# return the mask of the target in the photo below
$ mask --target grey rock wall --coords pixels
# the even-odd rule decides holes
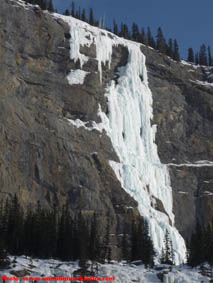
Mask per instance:
[[[100,230],[106,225],[107,215],[110,211],[111,233],[116,235],[112,240],[114,258],[119,258],[119,236],[126,228],[130,231],[131,220],[138,216],[137,203],[122,189],[107,160],[119,161],[109,139],[104,133],[77,128],[70,124],[67,119],[77,119],[100,122],[98,115],[98,103],[107,113],[107,103],[103,94],[106,84],[112,79],[116,79],[116,69],[127,62],[128,50],[120,46],[113,48],[111,69],[103,68],[103,84],[100,86],[94,45],[90,48],[82,47],[81,52],[91,58],[83,69],[91,73],[86,77],[85,85],[69,85],[66,77],[70,70],[79,68],[79,62],[70,61],[69,28],[62,20],[55,20],[49,13],[44,13],[38,8],[25,9],[11,0],[1,0],[0,5],[0,165],[0,197],[5,198],[17,193],[24,207],[30,202],[35,205],[39,200],[44,207],[62,206],[68,199],[73,215],[82,210],[85,215],[91,215],[95,210],[100,218]],[[173,61],[167,57],[142,45],[142,51],[146,56],[149,82],[153,95],[154,118],[152,122],[158,126],[156,141],[161,162],[166,164],[173,163],[178,164],[193,163],[199,160],[213,160],[213,88],[197,84],[195,80],[204,81],[210,77],[204,68],[195,69]],[[189,237],[197,218],[204,224],[212,220],[213,167],[180,167],[170,166],[170,171],[173,193],[176,226],[185,238]],[[158,203],[158,210],[164,211],[162,204]]]
[[[101,86],[97,69],[97,62],[94,58],[95,48],[80,50],[91,58],[85,67],[90,73],[87,77],[84,85],[69,85],[66,77],[70,70],[78,68],[78,64],[70,60],[69,27],[60,20],[55,20],[49,13],[44,13],[38,8],[25,9],[14,1],[6,0],[0,0],[0,147],[0,198],[10,197],[16,193],[25,209],[30,202],[35,206],[38,200],[46,208],[56,206],[60,209],[68,200],[73,216],[81,210],[84,215],[89,217],[96,210],[100,221],[99,229],[103,231],[107,221],[107,215],[110,214],[110,233],[115,235],[112,240],[112,256],[119,258],[119,244],[121,239],[118,235],[123,233],[125,228],[130,231],[132,219],[138,216],[137,204],[122,188],[109,164],[109,160],[119,161],[106,134],[95,131],[88,131],[82,128],[77,128],[69,123],[67,119],[77,119],[100,122],[97,114],[99,103],[106,112],[106,102],[103,94],[105,85],[114,75],[116,68],[126,62],[127,50],[119,46],[114,49],[112,69],[109,71],[106,67],[103,71],[103,82]]]
[[[172,163],[177,164],[194,164],[198,161],[204,160],[213,161],[213,86],[198,84],[197,81],[204,82],[208,82],[209,70],[203,67],[196,68],[172,61],[168,57],[146,47],[141,47],[147,59],[147,63],[149,83],[153,96],[154,119],[153,123],[157,125],[157,129],[156,142],[158,146],[158,152],[162,163],[168,164]],[[204,225],[212,221],[213,197],[213,167],[193,167],[181,166],[183,167],[170,166],[170,173],[173,192],[175,220],[177,227],[185,238],[189,238],[193,229],[197,219]]]

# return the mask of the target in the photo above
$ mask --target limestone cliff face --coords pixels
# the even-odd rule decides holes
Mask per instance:
[[[107,114],[107,102],[104,96],[106,84],[112,79],[116,79],[117,68],[127,64],[128,50],[121,46],[113,47],[111,68],[103,67],[103,84],[100,83],[94,46],[88,48],[82,47],[81,52],[90,58],[83,70],[90,72],[83,85],[69,85],[66,77],[70,70],[79,68],[79,62],[74,63],[70,58],[69,29],[68,25],[35,7],[27,9],[10,0],[1,0],[0,5],[0,160],[0,195],[4,197],[17,193],[23,205],[40,201],[43,206],[47,207],[55,205],[62,206],[68,199],[73,215],[82,209],[86,215],[96,211],[105,224],[107,215],[110,211],[111,233],[116,235],[112,242],[115,246],[119,241],[118,235],[124,231],[124,227],[130,228],[132,217],[138,216],[137,203],[122,188],[107,160],[119,161],[107,135],[96,131],[87,131],[83,128],[77,128],[70,124],[67,119],[77,119],[100,122],[98,111],[98,104]],[[207,75],[202,68],[195,69],[173,61],[146,47],[140,47],[147,58],[148,76],[154,102],[154,122],[158,127],[156,141],[161,162],[178,164],[193,163],[200,160],[213,160],[213,87],[198,85],[195,80],[206,81]],[[169,166],[172,184],[176,225],[185,238],[189,236],[197,217],[206,223],[213,218],[212,197],[207,191],[213,193],[213,167]],[[119,250],[113,249],[114,256],[119,258]],[[164,208],[159,202],[158,209],[164,212]]]
[[[158,151],[161,161],[166,164],[174,164],[169,167],[173,191],[174,209],[176,226],[185,238],[189,237],[197,219],[205,225],[212,220],[213,194],[213,164],[209,164],[205,161],[213,161],[213,85],[210,85],[209,72],[213,71],[202,67],[196,68],[189,65],[185,65],[181,63],[177,63],[160,54],[148,48],[142,48],[147,60],[147,65],[149,72],[149,81],[153,96],[154,118],[153,122],[157,124],[158,129],[157,131],[156,142],[158,146]],[[202,166],[195,163],[199,161],[204,161]],[[174,166],[182,163],[182,166]]]
[[[97,63],[93,56],[95,50],[82,50],[91,56],[87,69],[91,72],[83,86],[70,86],[66,77],[70,70],[77,68],[78,62],[76,65],[70,60],[69,29],[67,25],[61,21],[57,21],[37,8],[31,8],[27,10],[14,1],[2,0],[0,6],[0,115],[0,195],[4,197],[16,193],[24,206],[27,206],[29,202],[36,204],[38,200],[44,207],[61,206],[68,200],[73,213],[78,213],[80,209],[85,214],[92,214],[95,210],[101,219],[100,230],[106,222],[106,215],[110,213],[110,221],[111,233],[116,235],[112,242],[116,243],[118,234],[122,234],[125,226],[129,230],[131,224],[130,219],[138,215],[137,204],[122,188],[114,173],[109,165],[108,160],[118,160],[108,137],[97,131],[87,131],[82,128],[76,128],[69,123],[66,118],[97,121],[101,120],[97,115],[99,103],[106,111],[106,105],[104,95],[104,82],[101,86],[97,71]],[[122,63],[125,58],[126,51],[117,47],[113,53],[113,63],[112,70],[103,71],[103,82],[109,80],[114,74],[114,69]],[[117,250],[113,249],[114,254],[118,256]]]

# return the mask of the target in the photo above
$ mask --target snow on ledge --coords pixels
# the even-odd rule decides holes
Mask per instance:
[[[94,121],[90,120],[85,122],[79,119],[74,120],[66,118],[64,119],[66,120],[71,124],[76,127],[79,128],[83,127],[86,130],[91,131],[95,130],[101,133],[105,130],[105,126],[107,122],[105,118],[101,109],[100,103],[98,106],[98,115],[101,119],[102,122],[98,123],[97,123]]]
[[[31,3],[26,3],[25,1],[19,0],[10,0],[10,1],[19,6],[21,6],[27,10],[29,10],[31,8],[36,8],[34,7],[39,8],[40,8],[39,5],[29,4]]]
[[[77,84],[82,84],[80,85],[84,84],[85,77],[90,73],[85,71],[84,71],[80,69],[75,69],[77,70],[71,70],[69,74],[68,73],[67,78],[68,80],[70,85]]]
[[[185,163],[179,164],[171,163],[167,164],[168,166],[179,167],[213,167],[213,161],[212,161],[200,160],[202,161],[197,161],[194,163]]]
[[[196,65],[193,63],[188,62],[184,60],[181,60],[181,64],[185,65],[186,66],[193,67],[191,68],[197,69],[201,67],[200,65]]]
[[[196,81],[190,79],[189,81],[198,85],[209,87],[213,87],[213,83],[208,83],[210,82],[196,80]]]
[[[75,120],[69,119],[66,118],[67,121],[71,124],[77,128],[79,128],[83,127],[85,130],[90,131],[96,130],[100,132],[102,132],[99,127],[99,126],[96,122],[92,121],[84,122],[82,120],[78,119]],[[90,125],[92,126],[89,126]]]
[[[181,64],[183,64],[183,65],[191,67],[195,69],[202,68],[206,70],[204,71],[212,70],[213,68],[213,67],[204,65],[198,65],[200,64],[196,65],[195,64],[195,63],[188,62],[184,60],[181,60]]]

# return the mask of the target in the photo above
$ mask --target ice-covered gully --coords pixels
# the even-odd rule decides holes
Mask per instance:
[[[123,188],[138,202],[140,213],[148,220],[150,231],[157,253],[160,254],[164,243],[164,237],[166,229],[169,231],[174,250],[176,264],[180,264],[185,260],[186,252],[185,242],[177,230],[174,225],[174,216],[172,210],[172,190],[170,184],[170,178],[167,166],[162,164],[158,156],[155,140],[156,126],[151,126],[151,120],[153,115],[152,102],[152,95],[148,83],[147,72],[145,62],[145,56],[141,53],[140,44],[125,40],[114,35],[108,36],[108,32],[89,25],[74,18],[55,14],[54,17],[60,17],[70,25],[70,32],[71,36],[70,43],[71,47],[70,52],[70,58],[75,61],[80,60],[81,69],[89,58],[80,53],[80,46],[85,45],[89,47],[94,42],[96,46],[96,55],[100,77],[100,83],[102,80],[102,63],[106,64],[110,67],[113,46],[122,45],[128,48],[129,53],[127,65],[123,67],[119,68],[119,78],[116,84],[113,80],[109,82],[105,95],[108,99],[109,114],[106,116],[99,106],[99,115],[103,123],[98,124],[94,123],[94,127],[87,128],[86,123],[79,120],[71,121],[72,125],[90,130],[97,129],[101,131],[105,129],[112,142],[114,148],[120,159],[120,163],[110,162],[111,166],[115,172],[117,177],[120,181]],[[155,209],[155,205],[156,199],[159,199],[162,203],[166,212],[165,214]],[[76,76],[72,78],[75,73],[72,70],[68,77],[69,82],[75,82]],[[80,83],[84,83],[82,79]]]

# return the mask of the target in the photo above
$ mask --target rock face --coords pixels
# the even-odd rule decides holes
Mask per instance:
[[[0,5],[0,127],[0,197],[10,196],[16,192],[25,207],[29,202],[36,204],[38,200],[44,207],[61,206],[68,200],[73,214],[78,213],[81,209],[86,216],[96,211],[105,226],[107,213],[110,213],[111,232],[115,237],[112,242],[115,246],[120,243],[118,235],[126,229],[130,229],[131,219],[138,216],[137,204],[122,188],[109,164],[109,160],[118,161],[118,158],[107,135],[96,131],[87,131],[83,128],[76,128],[67,119],[80,119],[85,122],[90,121],[100,122],[100,118],[97,114],[99,103],[103,112],[107,113],[107,102],[104,96],[106,84],[112,79],[116,79],[116,70],[127,63],[128,50],[120,45],[113,48],[111,69],[103,66],[103,80],[101,85],[97,68],[96,51],[94,46],[81,48],[81,53],[91,58],[84,66],[84,70],[89,72],[83,85],[69,85],[67,76],[71,69],[79,69],[79,62],[70,61],[70,35],[68,25],[35,7],[26,9],[12,0],[1,0]],[[206,80],[208,75],[205,70],[177,63],[149,48],[142,46],[142,51],[146,55],[149,80],[154,102],[154,122],[158,127],[156,141],[161,162],[167,164],[184,164],[204,160],[213,160],[213,87],[196,82]],[[205,224],[213,218],[212,199],[213,167],[171,166],[170,171],[173,193],[176,226],[185,238],[189,237],[197,217]],[[114,248],[114,257],[119,258],[119,249]],[[158,202],[158,209],[163,212],[162,204]]]
[[[142,47],[143,52],[146,56],[150,87],[153,95],[154,119],[153,123],[157,124],[157,129],[156,142],[158,146],[158,151],[161,161],[166,164],[170,164],[170,174],[173,191],[175,221],[178,229],[185,238],[189,237],[197,219],[204,225],[212,221],[213,193],[213,164],[209,164],[205,161],[213,161],[213,85],[202,83],[209,78],[208,69],[174,62],[167,57],[148,48]],[[202,167],[195,162],[204,161]],[[178,164],[183,166],[177,167]]]
[[[107,136],[97,131],[87,131],[82,128],[78,129],[70,124],[66,118],[99,121],[98,113],[98,104],[102,104],[102,109],[106,109],[104,94],[104,83],[100,85],[96,59],[91,58],[87,68],[91,73],[87,78],[83,86],[70,86],[66,77],[70,70],[78,67],[78,61],[75,65],[70,59],[69,30],[67,25],[61,21],[57,21],[37,8],[31,8],[27,10],[13,1],[3,0],[0,4],[0,80],[1,84],[0,97],[0,188],[0,195],[4,197],[16,193],[25,207],[30,203],[36,204],[38,200],[44,207],[61,206],[68,200],[73,214],[78,213],[80,209],[85,214],[92,214],[95,210],[101,219],[100,230],[106,222],[106,216],[110,212],[110,221],[111,233],[118,235],[122,233],[125,226],[130,230],[131,218],[138,216],[137,204],[122,188],[108,162],[109,159],[117,162],[118,159]],[[123,63],[126,52],[119,47],[114,50],[112,71],[103,71],[103,81],[111,79],[114,74],[114,69]],[[90,57],[96,50],[83,50],[90,53]],[[119,256],[118,250],[113,249],[114,255]],[[114,243],[118,242],[116,236]]]

